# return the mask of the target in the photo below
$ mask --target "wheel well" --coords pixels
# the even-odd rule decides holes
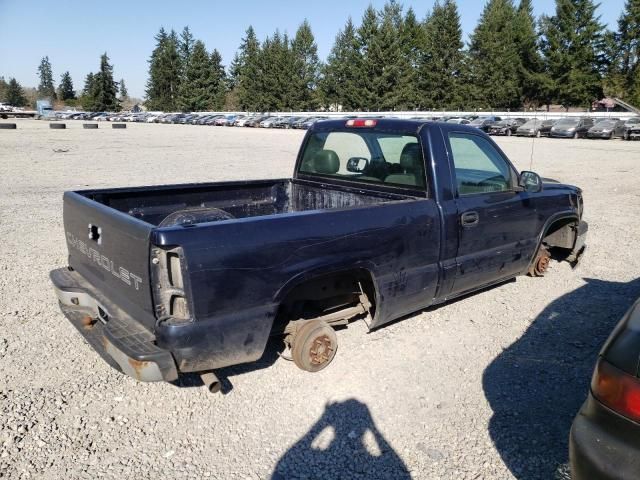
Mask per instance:
[[[568,250],[574,249],[573,248],[577,231],[578,221],[575,217],[568,217],[556,221],[549,226],[543,237],[542,243],[550,248],[558,248]]]
[[[373,318],[375,314],[376,302],[376,292],[372,275],[365,269],[350,270],[324,274],[303,280],[288,291],[280,304],[272,332],[274,334],[281,333],[288,322],[301,319],[311,319],[335,313],[336,317],[340,317],[339,311],[348,312],[351,307],[364,304],[362,300],[362,294],[366,295],[369,305],[365,307]],[[354,316],[350,314],[347,318]]]

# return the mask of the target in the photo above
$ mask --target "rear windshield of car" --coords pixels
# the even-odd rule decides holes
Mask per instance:
[[[418,139],[415,135],[359,130],[353,131],[314,132],[309,138],[302,155],[299,173],[316,176],[329,177],[371,184],[383,184],[423,190],[425,186],[424,162]]]
[[[533,128],[541,124],[541,121],[539,120],[529,120],[522,125],[523,128]]]
[[[559,127],[566,126],[571,126],[578,125],[580,120],[578,119],[563,119],[558,121],[555,125],[556,126],[561,126]]]

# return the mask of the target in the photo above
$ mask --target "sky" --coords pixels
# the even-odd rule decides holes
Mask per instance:
[[[124,79],[130,96],[143,98],[147,77],[148,59],[154,47],[154,36],[161,26],[179,31],[188,24],[195,37],[203,40],[209,50],[216,48],[221,52],[225,66],[231,61],[248,26],[252,24],[260,40],[279,29],[293,35],[305,17],[310,23],[317,42],[320,59],[326,58],[333,44],[336,34],[350,15],[358,25],[366,7],[371,3],[378,9],[384,5],[385,0],[325,0],[318,2],[294,0],[244,0],[240,3],[198,0],[185,1],[165,0],[111,0],[107,1],[67,0],[56,2],[41,0],[0,0],[0,76],[15,77],[24,87],[36,87],[38,83],[37,68],[42,57],[46,55],[51,60],[56,86],[63,71],[70,71],[76,90],[82,89],[86,73],[98,71],[100,55],[106,51],[113,63],[115,80]],[[457,0],[465,40],[474,28],[487,0]],[[626,0],[602,0],[598,12],[603,23],[613,30]],[[406,10],[411,5],[419,18],[423,18],[433,5],[433,0],[399,0]],[[555,10],[555,0],[533,0],[535,15],[552,15]]]

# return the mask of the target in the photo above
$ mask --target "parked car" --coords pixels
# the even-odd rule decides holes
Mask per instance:
[[[524,124],[528,120],[525,118],[507,118],[499,121],[493,124],[488,127],[487,132],[490,135],[501,135],[510,136],[516,133],[517,129]]]
[[[483,117],[479,117],[471,121],[469,124],[472,127],[477,128],[485,132],[489,130],[490,126],[502,119],[500,117],[492,116],[485,116]]]
[[[214,115],[207,119],[204,123],[204,125],[211,126],[215,126],[217,121],[222,118],[223,118],[223,115],[217,114],[219,115]]]
[[[299,117],[281,117],[280,120],[276,121],[275,123],[275,127],[278,128],[282,128],[287,129],[291,128],[292,124],[301,118]]]
[[[612,139],[616,136],[617,132],[622,132],[622,127],[624,126],[624,122],[618,119],[607,119],[596,122],[587,132],[586,138],[597,138]]]
[[[550,137],[559,138],[571,138],[575,139],[580,138],[585,138],[589,129],[594,125],[594,120],[590,117],[569,117],[558,120],[550,130]]]
[[[631,140],[631,130],[637,129],[640,125],[640,117],[632,117],[625,121],[624,125],[620,128],[619,132],[619,136],[621,136],[623,140]]]
[[[313,117],[300,117],[300,118],[291,124],[291,128],[298,129],[302,128],[302,125],[306,122],[312,118]]]
[[[627,129],[627,133],[626,133],[628,141],[629,140],[636,140],[640,139],[640,123],[636,123]]]
[[[275,128],[277,123],[278,122],[282,120],[282,117],[268,117],[260,122],[260,127],[265,128]]]
[[[279,336],[289,346],[294,364],[312,373],[326,367],[335,355],[338,338],[333,328],[359,316],[368,318],[367,327],[377,328],[413,312],[527,273],[542,277],[550,260],[549,249],[556,248],[575,260],[583,251],[588,227],[582,219],[582,190],[556,182],[547,184],[534,172],[518,172],[493,140],[470,126],[405,120],[358,119],[317,121],[304,136],[292,178],[65,192],[63,218],[69,266],[52,271],[51,278],[62,311],[85,339],[110,365],[141,381],[175,380],[180,372],[202,372],[202,379],[214,390],[216,368],[259,360],[270,336]]]
[[[267,118],[267,116],[255,116],[245,122],[244,125],[246,127],[250,127],[254,128],[259,126],[260,122]]]
[[[572,480],[622,480],[639,478],[640,470],[640,382],[638,366],[640,355],[640,300],[638,300],[623,317],[606,342],[598,357],[587,399],[574,420],[571,430],[569,448]]]
[[[302,129],[308,129],[314,124],[319,121],[327,119],[327,117],[321,116],[318,117],[312,117],[308,119],[300,125],[301,130]]]
[[[516,136],[536,136],[534,137],[548,136],[553,125],[555,124],[556,120],[549,119],[545,120],[535,119],[530,119],[518,128],[515,132]]]

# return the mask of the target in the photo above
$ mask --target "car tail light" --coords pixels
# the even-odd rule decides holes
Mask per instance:
[[[373,119],[351,119],[346,122],[346,126],[351,127],[375,127],[377,123],[377,121]]]
[[[151,271],[153,283],[153,292],[156,316],[159,321],[167,321],[171,323],[177,323],[190,322],[192,319],[187,301],[183,271],[186,269],[183,265],[184,253],[181,247],[153,247],[151,251]]]
[[[592,379],[591,388],[593,394],[601,403],[620,414],[635,421],[640,421],[640,379],[626,373],[607,362],[601,359],[597,365]]]

